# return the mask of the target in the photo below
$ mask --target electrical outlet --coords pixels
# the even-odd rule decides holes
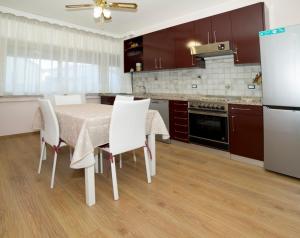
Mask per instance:
[[[192,88],[194,89],[197,88],[197,84],[192,84]]]
[[[253,84],[248,84],[248,89],[255,89],[257,87]]]

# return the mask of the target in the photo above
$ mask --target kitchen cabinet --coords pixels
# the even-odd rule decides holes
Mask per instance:
[[[259,32],[265,30],[264,7],[264,2],[256,4],[241,8],[230,12],[232,28],[232,33],[233,49],[236,51],[235,56],[235,63],[237,64],[256,63],[260,63],[260,57],[259,36]]]
[[[132,39],[124,41],[124,72],[130,72],[131,69],[136,70],[136,63],[142,63],[143,61],[143,37],[137,37]]]
[[[178,140],[178,141],[187,142],[189,141],[188,132],[188,102],[186,101],[178,101],[171,100],[169,103],[170,124],[170,133],[171,139]]]
[[[196,61],[194,56],[192,56],[189,47],[189,45],[195,41],[195,35],[194,22],[190,22],[188,23],[182,24],[175,27],[174,26],[175,42],[175,67],[178,68],[183,68],[196,67]]]
[[[101,104],[109,105],[113,105],[115,100],[115,96],[101,96]]]
[[[217,42],[229,41],[231,44],[232,40],[232,26],[231,22],[230,13],[226,12],[226,13],[219,14],[212,17],[211,18],[211,38],[210,43]]]
[[[167,69],[171,69],[175,67],[175,58],[174,45],[173,32],[173,28],[168,28],[163,30],[151,33],[144,35],[143,40],[143,46],[144,50],[143,55],[144,71],[158,70]]]
[[[229,135],[230,153],[241,156],[258,160],[263,160],[263,111],[262,106],[243,105],[229,104]]]
[[[259,32],[265,30],[264,3],[258,3],[253,5],[248,6],[202,19],[186,23],[151,33],[125,41],[124,48],[125,72],[129,72],[131,68],[135,69],[135,63],[142,63],[143,71],[147,71],[178,68],[205,67],[205,62],[198,59],[191,55],[189,46],[200,44],[205,44],[225,41],[229,41],[231,47],[235,52],[235,64],[243,64],[260,63]]]
[[[195,21],[195,36],[196,42],[197,42],[203,45],[204,44],[214,43],[218,42],[229,41],[231,42],[232,38],[232,34],[231,23],[230,13],[224,13],[220,14],[210,17],[209,17]]]
[[[214,42],[212,41],[211,24],[211,17],[207,17],[209,18],[206,18],[194,21],[194,40],[202,45],[208,44]]]

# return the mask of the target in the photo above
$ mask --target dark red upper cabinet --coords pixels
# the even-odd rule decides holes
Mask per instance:
[[[143,36],[143,61],[144,65],[143,66],[143,70],[146,71],[158,69],[157,55],[159,51],[159,32],[154,32]]]
[[[195,33],[195,41],[203,45],[208,44],[213,42],[213,40],[211,30],[211,17],[207,17],[209,18],[206,18],[194,21]]]
[[[252,5],[229,12],[231,16],[232,30],[233,49],[236,50],[235,59],[235,64],[256,63],[260,63],[260,57],[259,36],[259,32],[265,30],[264,11],[264,3],[260,3]]]
[[[165,69],[171,69],[175,67],[174,41],[173,39],[172,28],[162,30],[144,35],[143,41],[143,45],[144,49],[143,53],[144,71],[158,70]]]
[[[239,64],[260,63],[259,32],[265,30],[264,7],[264,3],[259,3],[228,12],[209,17],[162,30],[155,32],[129,40],[125,41],[124,48],[125,72],[135,68],[137,62],[143,63],[143,71],[179,68],[199,67],[205,67],[204,61],[195,60],[195,57],[191,55],[189,46],[196,44],[205,44],[225,41],[229,41],[232,48],[235,52],[235,63]]]
[[[228,42],[232,43],[232,29],[231,22],[230,13],[224,13],[216,15],[212,17],[211,18],[211,35],[212,37],[211,42],[217,42],[230,41]]]
[[[192,56],[188,45],[195,41],[195,36],[194,32],[195,32],[194,26],[194,22],[190,22],[188,23],[182,24],[175,27],[174,26],[175,38],[175,67],[178,68],[184,68],[195,67],[196,65],[195,57]]]
[[[174,37],[175,39],[174,30],[176,30],[172,27],[173,28],[169,28],[162,30],[161,35],[161,43],[160,41],[161,48],[159,56],[159,60],[158,61],[160,70],[161,69],[171,69],[175,68],[175,44]]]

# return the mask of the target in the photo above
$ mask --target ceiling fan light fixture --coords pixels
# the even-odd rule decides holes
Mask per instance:
[[[94,8],[94,13],[93,14],[95,18],[97,18],[101,17],[102,13],[104,13],[103,9],[101,7],[97,6],[95,7]]]
[[[110,18],[111,16],[111,11],[108,9],[103,9],[103,14],[105,18]]]

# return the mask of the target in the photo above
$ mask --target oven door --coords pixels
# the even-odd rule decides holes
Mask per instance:
[[[210,146],[227,150],[228,148],[228,119],[227,114],[212,113],[208,112],[196,111],[189,111],[189,133],[190,141],[193,142]]]

